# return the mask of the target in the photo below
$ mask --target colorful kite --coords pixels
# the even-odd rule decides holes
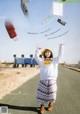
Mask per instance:
[[[63,3],[55,2],[53,2],[53,15],[63,16]]]
[[[53,15],[49,16],[47,18],[43,19],[42,23],[41,21],[42,25],[43,25],[48,23],[53,17]]]
[[[5,22],[5,27],[7,31],[10,38],[13,39],[15,39],[13,38],[17,36],[17,35],[14,27],[12,23],[8,21]]]
[[[59,19],[56,21],[65,26],[65,24],[68,24],[66,22],[60,19]]]
[[[30,3],[30,0],[21,0],[21,7],[24,14],[25,15],[27,16],[28,14],[28,10],[26,4],[26,3]]]
[[[60,30],[61,30],[61,28],[49,34],[48,34],[44,36],[48,36],[54,34]]]
[[[24,3],[30,3],[32,1],[30,0],[23,0]]]
[[[80,0],[57,0],[57,1],[65,3],[63,2],[80,2]]]
[[[68,33],[70,31],[68,31],[64,32],[64,33],[57,36],[50,38],[46,38],[49,39],[54,39],[62,36]]]
[[[46,30],[38,33],[35,33],[27,32],[27,34],[41,34],[46,32],[52,29],[50,28]]]

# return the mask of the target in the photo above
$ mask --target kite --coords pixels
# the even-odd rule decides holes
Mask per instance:
[[[24,14],[25,15],[29,14],[28,13],[28,10],[25,3],[21,0],[21,7]]]
[[[64,20],[59,19],[56,21],[63,25],[67,24],[65,23],[67,22],[62,21]]]
[[[64,32],[64,33],[59,35],[52,38],[46,38],[49,39],[54,39],[62,36],[68,33],[70,31],[68,31]]]
[[[21,7],[24,14],[25,15],[27,16],[28,14],[28,10],[25,2],[22,1],[24,0],[21,0]],[[27,2],[29,0],[25,1]]]
[[[80,0],[57,0],[60,2],[80,2]]]
[[[49,16],[47,18],[43,19],[42,23],[41,21],[42,25],[45,24],[47,24],[53,17],[53,15]]]
[[[28,3],[32,2],[30,1],[32,0],[23,0],[23,2]]]
[[[15,29],[12,23],[8,21],[5,22],[5,27],[7,31],[10,38],[12,39],[17,36]]]
[[[55,2],[53,2],[53,15],[63,16],[63,3]]]
[[[46,30],[38,33],[35,33],[27,32],[27,34],[41,34],[46,32],[52,29],[50,28]]]
[[[44,36],[48,36],[54,34],[60,30],[61,30],[61,28],[49,34],[48,34]]]

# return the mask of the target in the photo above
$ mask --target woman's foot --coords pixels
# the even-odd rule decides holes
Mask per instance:
[[[52,111],[53,109],[53,105],[54,104],[50,103],[48,105],[48,111]]]
[[[41,105],[40,109],[40,113],[43,114],[45,109],[44,110],[44,105]]]

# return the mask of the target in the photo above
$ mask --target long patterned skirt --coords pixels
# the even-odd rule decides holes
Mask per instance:
[[[52,103],[54,103],[56,101],[56,97],[57,89],[56,81],[55,81],[51,79],[52,80],[42,80],[39,82],[39,86],[37,90],[37,101],[39,104],[43,104],[51,102]]]

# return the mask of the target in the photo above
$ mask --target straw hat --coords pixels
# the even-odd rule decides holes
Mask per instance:
[[[52,50],[48,48],[44,49],[41,53],[43,56],[45,52],[46,51],[50,51],[52,54]]]

